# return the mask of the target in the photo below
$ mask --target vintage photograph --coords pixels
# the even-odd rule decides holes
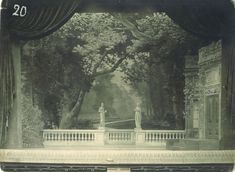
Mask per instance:
[[[1,5],[0,68],[0,166],[3,171],[43,171],[120,172],[169,172],[209,172],[213,171],[224,172],[232,172],[235,160],[235,18],[235,2],[228,0],[191,0],[135,0],[56,0],[31,1],[27,0],[2,0]]]

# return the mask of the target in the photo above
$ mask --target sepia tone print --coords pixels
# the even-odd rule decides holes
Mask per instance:
[[[130,0],[125,1],[107,0],[102,1],[64,0],[52,1],[3,0],[1,9],[0,68],[0,164],[5,171],[134,171],[232,171],[234,162],[234,124],[235,116],[234,95],[235,35],[234,30],[235,12],[233,0],[215,0],[213,4],[209,0],[199,1],[190,0],[158,1],[148,0],[144,2],[138,0],[134,2]]]

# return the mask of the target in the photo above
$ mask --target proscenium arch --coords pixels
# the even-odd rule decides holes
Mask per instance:
[[[2,6],[5,10],[1,11],[2,21],[1,19],[0,52],[0,105],[0,147],[7,142],[13,147],[18,147],[22,143],[21,136],[21,127],[18,122],[21,120],[20,113],[13,108],[19,108],[20,86],[20,60],[21,54],[20,49],[21,45],[20,40],[30,40],[42,38],[54,32],[62,26],[72,17],[74,13],[81,12],[121,12],[125,13],[134,12],[139,12],[146,9],[158,12],[165,12],[178,24],[187,31],[197,36],[210,41],[222,39],[223,41],[222,81],[223,85],[222,94],[222,99],[225,108],[221,110],[226,114],[223,126],[229,127],[229,120],[230,116],[233,111],[232,103],[234,102],[233,98],[235,81],[233,73],[235,72],[234,65],[235,53],[234,49],[235,45],[234,32],[235,16],[233,3],[229,0],[213,0],[213,4],[210,0],[42,0],[38,1],[22,0],[4,0]],[[12,16],[15,4],[27,7],[27,15],[23,17]],[[9,129],[12,133],[5,141],[6,123],[9,119]],[[225,140],[230,136],[229,134],[223,139]]]

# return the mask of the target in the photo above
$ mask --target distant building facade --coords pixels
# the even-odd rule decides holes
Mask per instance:
[[[186,56],[185,59],[185,111],[186,133],[187,138],[184,142],[190,142],[190,144],[184,144],[187,145],[191,145],[191,148],[206,149],[219,149],[219,143],[222,136],[222,126],[223,114],[221,114],[221,94],[222,90],[221,77],[221,70],[222,48],[221,41],[217,41],[219,42],[214,42],[206,46],[199,49],[198,56]]]

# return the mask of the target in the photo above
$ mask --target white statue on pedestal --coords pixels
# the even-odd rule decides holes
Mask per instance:
[[[100,116],[100,124],[99,128],[104,128],[105,126],[105,113],[107,112],[104,107],[104,103],[101,103],[101,106],[100,106],[98,111]]]
[[[135,109],[135,121],[136,129],[141,129],[141,123],[142,117],[140,103],[137,103],[137,105]]]

